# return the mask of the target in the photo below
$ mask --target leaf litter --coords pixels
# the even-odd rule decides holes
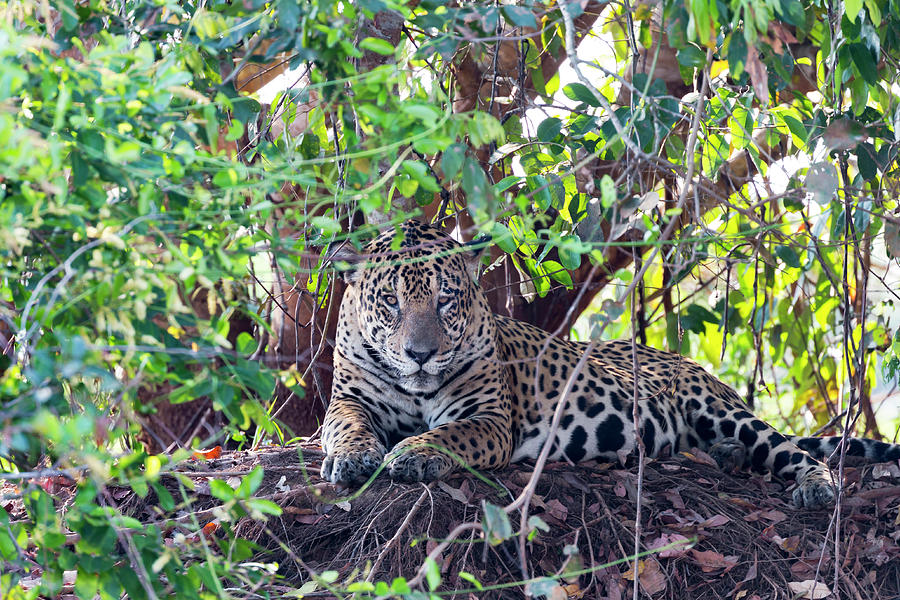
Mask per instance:
[[[890,465],[846,468],[850,489],[842,508],[839,580],[834,588],[833,530],[826,541],[832,511],[795,510],[789,503],[790,489],[778,482],[721,472],[697,454],[646,461],[641,536],[644,550],[668,548],[640,558],[637,577],[643,598],[682,599],[854,598],[876,600],[900,596],[900,533],[895,522],[900,516],[900,490]],[[277,562],[291,590],[312,582],[309,572],[337,571],[339,584],[355,573],[358,581],[376,563],[368,581],[391,581],[396,577],[412,578],[428,553],[458,524],[483,520],[485,505],[508,505],[527,482],[531,468],[527,463],[485,474],[492,485],[461,472],[433,485],[396,483],[381,475],[362,494],[347,501],[348,490],[339,489],[317,478],[322,452],[313,444],[302,445],[307,479],[298,462],[297,448],[270,447],[252,452],[223,452],[220,458],[179,464],[177,476],[166,475],[161,482],[175,495],[184,476],[196,483],[191,506],[163,516],[171,536],[191,533],[188,527],[195,517],[203,525],[214,522],[218,501],[209,494],[209,475],[221,470],[223,480],[261,464],[266,473],[257,495],[277,503],[284,512],[264,523],[245,518],[233,526],[236,534],[259,545],[259,561]],[[540,479],[529,513],[541,526],[526,544],[528,568],[533,576],[559,576],[556,593],[566,589],[568,598],[623,598],[631,596],[633,561],[607,565],[631,554],[634,536],[636,471],[633,459],[625,470],[598,463],[548,464]],[[437,561],[442,573],[441,590],[471,589],[473,577],[484,587],[522,581],[517,537],[495,545],[484,545],[480,531],[470,532],[447,547]],[[161,524],[161,510],[152,491],[144,499],[122,488],[111,488],[111,496],[127,514],[146,523]],[[477,592],[477,598],[521,597],[524,586]],[[574,549],[590,573],[561,576]],[[25,517],[14,500],[5,504],[12,519]],[[210,536],[222,536],[226,528],[208,526],[203,531]],[[73,495],[59,494],[60,511]],[[518,528],[519,513],[514,512],[509,519]]]

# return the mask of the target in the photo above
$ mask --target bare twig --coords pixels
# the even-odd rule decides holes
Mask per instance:
[[[633,565],[634,581],[633,592],[633,600],[638,600],[639,594],[639,568],[637,556],[640,552],[641,534],[641,516],[644,470],[644,462],[646,451],[641,434],[640,423],[639,396],[639,383],[640,367],[637,355],[636,331],[635,327],[637,306],[637,297],[633,290],[631,298],[632,315],[631,340],[633,376],[632,418],[635,441],[638,452],[638,471],[637,492],[635,512],[634,551],[635,558]],[[639,264],[635,260],[635,265]]]
[[[366,580],[371,582],[388,552],[392,550],[399,541],[401,536],[406,530],[419,509],[426,499],[430,496],[428,488],[432,484],[424,485],[425,489],[402,522],[394,535],[382,548],[377,557],[373,563]]]

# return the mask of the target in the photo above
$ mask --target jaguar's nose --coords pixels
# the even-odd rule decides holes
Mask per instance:
[[[405,350],[406,354],[415,361],[418,365],[423,366],[436,352],[435,348],[422,349],[410,347],[406,347]]]

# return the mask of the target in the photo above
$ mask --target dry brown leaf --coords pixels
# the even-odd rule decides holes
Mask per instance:
[[[703,572],[709,573],[720,569],[724,569],[723,573],[727,572],[737,565],[738,560],[738,556],[726,556],[714,551],[700,551],[693,549],[688,552],[694,561],[698,564]]]
[[[749,75],[755,93],[760,102],[767,103],[769,99],[768,80],[768,74],[765,66],[761,61],[756,46],[749,44],[747,50],[747,56],[745,68]]]
[[[773,52],[779,55],[783,54],[783,45],[781,40],[770,36],[765,35],[760,38],[760,40],[768,44],[772,47]]]
[[[312,525],[318,523],[322,518],[322,516],[315,514],[303,514],[293,517],[299,523]]]
[[[791,553],[797,553],[799,549],[800,545],[800,535],[795,535],[784,539],[780,543],[781,547],[785,550]]]
[[[729,517],[719,514],[721,515],[716,515],[700,523],[699,526],[704,527],[720,527],[732,521]]]
[[[758,574],[758,561],[755,555],[753,564],[749,567],[747,572],[741,583],[753,581],[757,578]]]
[[[219,528],[218,524],[214,522],[209,522],[203,526],[200,532],[206,539],[209,539],[215,535]]]
[[[694,448],[689,452],[686,451],[681,453],[690,460],[696,463],[718,468],[718,464],[716,462],[710,455],[703,451],[695,448]]]
[[[769,24],[769,29],[775,37],[784,43],[790,44],[793,43],[798,43],[798,41],[791,31],[786,27],[776,21],[771,21]]]
[[[580,586],[577,582],[573,583],[563,584],[561,587],[565,592],[569,600],[578,600],[584,597],[585,592]]]
[[[666,578],[660,566],[659,562],[654,559],[650,558],[644,562],[645,566],[641,571],[639,575],[639,580],[641,588],[648,594],[652,596],[665,590],[666,588]]]
[[[549,600],[568,600],[568,595],[565,589],[561,586],[558,585],[553,588],[548,596]]]
[[[662,551],[657,555],[661,558],[674,558],[684,556],[687,552],[690,541],[687,537],[677,533],[668,533],[660,536],[651,541],[648,545],[648,550],[653,550],[674,544],[682,544]]]
[[[726,497],[727,501],[743,508],[750,509],[755,509],[756,505],[749,501],[745,499],[737,497]]]
[[[222,451],[222,447],[218,445],[212,448],[204,450],[202,449],[193,451],[191,457],[194,460],[210,460],[215,459],[221,457]]]
[[[318,514],[315,510],[307,507],[287,506],[282,508],[283,513],[288,514],[303,515],[314,514]]]
[[[614,466],[613,463],[607,462],[595,462],[591,468],[592,473],[591,473],[593,477],[602,477],[601,472],[610,470]]]
[[[685,505],[683,500],[680,494],[676,488],[671,490],[667,490],[662,493],[665,498],[676,508],[680,509],[684,509]]]
[[[887,463],[885,464],[875,464],[872,468],[872,475],[874,479],[889,478],[900,479],[900,465],[893,463]]]
[[[818,561],[812,558],[808,557],[803,559],[798,560],[791,565],[790,570],[793,575],[799,578],[809,578],[815,576],[818,565]]]
[[[546,502],[546,509],[549,515],[563,523],[566,521],[568,514],[568,508],[556,499],[552,499],[548,502]]]
[[[575,489],[576,489],[586,494],[590,494],[591,492],[590,488],[576,475],[568,471],[564,471],[562,474],[563,480],[564,480]]]
[[[788,585],[793,594],[799,594],[799,598],[805,598],[815,600],[825,598],[832,594],[831,590],[825,584],[811,580],[804,580],[797,582],[789,582]]]
[[[443,481],[438,481],[437,483],[439,488],[446,492],[450,497],[464,504],[468,504],[468,498],[461,488],[456,488],[450,485]]]
[[[629,581],[634,581],[634,562],[629,562],[630,568],[626,572],[622,574],[622,578],[623,578]],[[637,565],[638,569],[638,575],[640,575],[646,567],[645,566],[645,560],[639,560]]]
[[[892,258],[900,258],[900,224],[895,221],[889,221],[885,223],[885,228],[884,235],[887,255]]]
[[[764,518],[774,524],[786,520],[787,516],[783,512],[773,509],[771,510],[757,510],[750,513],[743,518],[749,522],[754,522]]]

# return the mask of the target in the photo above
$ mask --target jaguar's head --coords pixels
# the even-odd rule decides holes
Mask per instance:
[[[432,392],[439,388],[450,373],[454,373],[468,358],[484,351],[492,341],[493,330],[480,324],[489,314],[489,308],[476,282],[480,252],[458,243],[435,227],[416,221],[408,221],[398,228],[384,232],[365,247],[361,253],[347,254],[346,246],[333,257],[353,263],[353,268],[344,275],[349,284],[342,306],[338,344],[359,344],[357,348],[340,348],[345,356],[370,357],[402,387],[411,392]],[[341,335],[340,326],[354,329]]]

